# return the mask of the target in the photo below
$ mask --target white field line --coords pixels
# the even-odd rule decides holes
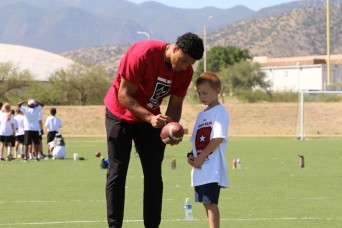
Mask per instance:
[[[19,204],[36,203],[63,203],[80,202],[103,202],[106,200],[45,200],[28,200],[24,201],[25,200],[21,201],[0,201],[0,204]]]
[[[85,200],[81,199],[83,200],[25,200],[7,201],[0,201],[0,204],[19,204],[24,203],[22,204],[35,203],[62,203],[81,202],[105,202],[104,198],[102,201],[101,199],[97,200]],[[287,197],[287,199],[294,200],[303,200],[301,201],[308,200],[332,200],[336,198],[332,197],[329,197],[323,196],[321,197],[313,197],[301,198],[299,199],[295,197]],[[162,199],[165,201],[172,201],[175,199],[166,198],[168,199]],[[230,198],[225,198],[228,199],[232,199]],[[273,199],[277,199],[279,198],[275,198]]]
[[[342,218],[324,218],[304,217],[300,218],[292,217],[286,217],[282,218],[241,218],[221,219],[221,221],[271,221],[292,220],[294,221],[299,220],[312,220],[333,221],[342,221]],[[0,224],[0,226],[8,226],[27,225],[45,225],[66,224],[76,224],[97,223],[106,223],[106,221],[105,220],[99,221],[89,221],[83,220],[85,221],[66,221],[44,222],[30,222],[24,223],[26,222],[18,223],[12,223]],[[165,223],[170,222],[182,222],[187,221],[184,219],[165,219],[161,221]],[[138,223],[143,222],[143,220],[124,220],[124,223]],[[192,221],[207,221],[207,219],[195,219]]]

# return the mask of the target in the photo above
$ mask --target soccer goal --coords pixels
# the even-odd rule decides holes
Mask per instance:
[[[342,91],[301,91],[299,94],[299,102],[297,120],[296,138],[300,140],[304,140],[306,136],[313,137],[331,137],[342,136]]]

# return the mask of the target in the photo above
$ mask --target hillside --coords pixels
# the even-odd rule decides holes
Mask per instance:
[[[230,114],[230,119],[229,136],[285,136],[294,137],[296,132],[296,128],[298,109],[298,103],[270,103],[248,104],[231,100],[225,106]],[[65,135],[77,135],[82,136],[92,135],[96,136],[105,135],[104,121],[105,109],[103,106],[57,106],[57,114],[62,120],[64,125],[61,131]],[[332,136],[342,136],[342,116],[338,114],[342,112],[341,103],[307,103],[305,106],[305,131],[306,135],[321,136],[331,135]],[[198,111],[202,110],[204,106],[200,104],[195,105],[187,104],[184,106],[181,124],[191,132]],[[44,107],[44,117],[47,118],[50,107]],[[161,110],[166,110],[164,105]]]
[[[276,16],[271,16],[266,18],[249,20],[244,20],[233,24],[208,35],[208,44],[210,47],[220,45],[224,46],[229,45],[248,49],[253,56],[286,57],[293,56],[322,55],[326,54],[326,8],[307,8],[293,11]],[[331,9],[330,17],[331,31],[330,35],[331,45],[331,54],[338,54],[342,53],[342,40],[340,37],[342,33],[342,4],[338,4]]]
[[[318,55],[326,55],[326,11],[324,7],[319,7],[305,8],[292,11],[275,16],[270,17],[239,21],[230,26],[223,27],[215,32],[207,34],[207,42],[208,48],[219,45],[230,45],[248,49],[253,56],[284,57]],[[116,69],[120,59],[128,46],[116,45],[101,46],[62,53],[63,56],[89,63],[101,65],[112,75]],[[342,54],[342,41],[341,37],[342,33],[342,4],[338,4],[331,9],[331,54]],[[268,9],[275,14],[279,14],[279,11],[275,11],[278,7]]]

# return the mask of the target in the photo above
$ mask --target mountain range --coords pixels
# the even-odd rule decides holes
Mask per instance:
[[[244,6],[239,5],[228,9],[221,9],[210,7],[199,9],[183,9],[167,6],[153,1],[137,4],[124,0],[15,0],[1,0],[0,5],[0,42],[28,46],[58,53],[104,45],[117,45],[128,44],[147,38],[136,32],[141,31],[147,32],[151,38],[172,42],[180,35],[189,31],[203,35],[203,27],[207,22],[208,44],[224,43],[221,35],[234,36],[233,32],[226,32],[246,22],[245,26],[254,21],[253,27],[261,21],[268,18],[281,17],[284,13],[311,8],[324,8],[325,0],[310,0],[296,1],[262,9],[258,11],[254,11]],[[332,7],[342,2],[342,0],[331,0]],[[213,16],[215,17],[208,24],[208,17]],[[219,35],[218,41],[213,40]],[[227,38],[226,43],[232,41]]]
[[[167,6],[153,1],[137,4],[124,0],[36,0],[1,0],[0,5],[0,42],[5,43],[18,44],[42,49],[54,52],[60,52],[90,47],[98,45],[113,44],[126,44],[147,38],[136,33],[139,31],[144,31],[149,33],[152,39],[158,39],[171,42],[175,40],[177,36],[189,31],[196,33],[200,31],[209,16],[215,15],[215,20],[212,21],[212,26],[221,26],[232,23],[239,20],[251,17],[255,12],[243,6],[239,6],[229,9],[219,9],[211,7],[200,9],[181,9]]]
[[[101,65],[112,75],[115,71],[121,57],[127,49],[128,45],[136,41],[146,39],[146,36],[139,35],[136,31],[146,31],[152,39],[159,39],[172,43],[178,35],[190,31],[203,36],[203,27],[207,22],[207,42],[208,48],[219,45],[229,45],[248,49],[252,56],[284,57],[314,55],[325,55],[327,50],[326,34],[326,9],[325,0],[309,0],[297,1],[265,8],[255,12],[243,6],[238,6],[228,9],[219,9],[212,7],[208,7],[201,9],[181,9],[167,6],[154,2],[148,2],[137,4],[124,0],[26,0],[1,0],[0,5],[0,43],[15,44],[37,48],[57,53],[67,57],[87,63]],[[331,54],[342,54],[342,0],[331,0],[330,15],[331,23]],[[215,17],[208,23],[209,16]]]

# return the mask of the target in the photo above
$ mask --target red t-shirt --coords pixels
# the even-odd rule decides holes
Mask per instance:
[[[105,98],[104,101],[106,108],[123,121],[133,123],[143,121],[136,117],[118,101],[118,94],[121,78],[123,77],[133,84],[139,87],[134,97],[145,108],[155,115],[160,114],[160,106],[163,98],[172,94],[181,97],[185,96],[193,74],[193,69],[191,65],[185,71],[174,71],[168,68],[164,61],[164,54],[167,43],[159,41],[148,40],[136,43],[130,47],[121,61],[112,85],[109,89]]]

